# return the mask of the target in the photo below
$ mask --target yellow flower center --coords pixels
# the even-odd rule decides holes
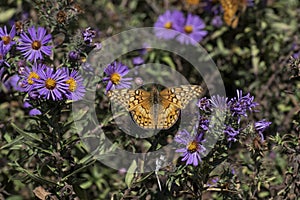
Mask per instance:
[[[84,63],[88,60],[87,59],[86,57],[81,57],[81,62]]]
[[[9,44],[11,40],[10,36],[2,36],[2,38],[1,38],[3,42],[5,45]]]
[[[164,28],[169,29],[173,28],[172,27],[172,22],[167,22],[164,24]]]
[[[36,40],[32,42],[32,49],[37,50],[39,50],[41,47],[41,42],[37,40]]]
[[[121,78],[120,74],[116,73],[112,73],[114,74],[111,74],[110,79],[114,85],[115,83],[116,85],[120,83]]]
[[[195,141],[190,142],[187,147],[188,151],[192,153],[197,151],[198,147],[198,143],[194,140]]]
[[[189,25],[187,25],[184,27],[184,31],[188,34],[192,33],[193,31],[193,26]]]
[[[39,79],[39,75],[38,74],[34,72],[30,72],[29,77],[28,75],[27,82],[31,85],[35,82],[31,79],[36,78],[34,79]]]
[[[45,85],[47,89],[52,90],[56,87],[56,81],[50,78],[49,78],[45,81]]]
[[[71,78],[65,82],[68,84],[69,84],[69,89],[72,93],[73,92],[75,91],[77,87],[77,83],[76,83],[75,79]]]

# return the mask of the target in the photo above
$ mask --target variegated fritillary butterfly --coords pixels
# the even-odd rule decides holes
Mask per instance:
[[[137,90],[127,89],[113,90],[108,92],[107,95],[111,100],[122,105],[128,111],[129,111],[133,119],[137,125],[144,129],[169,129],[175,124],[179,117],[181,109],[185,108],[188,103],[194,98],[202,95],[203,91],[203,87],[196,85],[181,85],[181,86],[163,89],[162,91],[158,91],[157,87],[153,86],[150,92],[143,89],[135,89]]]
[[[237,11],[241,11],[244,12],[247,6],[247,0],[220,0],[220,2],[224,11],[223,19],[227,25],[233,27],[231,28],[235,28],[237,27],[240,15],[240,12]]]

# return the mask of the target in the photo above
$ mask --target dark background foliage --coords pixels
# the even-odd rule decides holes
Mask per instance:
[[[300,195],[300,183],[299,166],[300,162],[299,107],[300,90],[299,79],[299,60],[295,59],[300,50],[299,34],[300,6],[298,0],[256,0],[254,5],[241,14],[238,25],[235,29],[225,25],[218,28],[211,25],[212,14],[205,11],[202,5],[203,1],[196,5],[190,5],[185,1],[166,0],[162,1],[114,0],[74,0],[49,1],[37,0],[31,1],[21,0],[15,1],[5,0],[0,2],[0,23],[4,26],[20,20],[26,29],[31,23],[46,27],[53,36],[54,47],[54,57],[49,60],[54,66],[69,65],[65,58],[69,52],[82,44],[81,32],[89,26],[98,32],[94,42],[100,42],[106,38],[122,31],[137,27],[152,27],[158,16],[168,9],[176,9],[197,14],[204,20],[209,34],[200,44],[206,49],[221,72],[226,87],[227,97],[236,96],[236,88],[252,94],[260,105],[260,112],[250,117],[256,120],[264,118],[272,122],[271,126],[265,133],[265,140],[262,144],[253,137],[245,137],[225,151],[220,163],[211,163],[211,166],[203,166],[198,172],[205,169],[210,170],[209,177],[196,176],[200,179],[212,181],[213,177],[219,176],[219,183],[214,189],[200,188],[202,199],[297,199]],[[72,126],[70,115],[70,104],[62,102],[52,104],[48,102],[43,104],[43,112],[48,114],[40,118],[28,116],[28,111],[22,107],[23,95],[17,92],[9,91],[3,87],[0,91],[0,199],[16,200],[21,199],[41,199],[48,195],[47,199],[184,199],[194,197],[183,183],[193,183],[194,176],[189,172],[190,168],[180,164],[179,160],[169,168],[161,170],[160,179],[163,185],[163,190],[159,191],[156,177],[153,173],[143,174],[126,174],[122,169],[118,171],[111,169],[96,161],[89,155]],[[161,63],[166,62],[178,66],[187,66],[184,62],[173,55],[156,52],[151,59]],[[126,148],[130,148],[134,141],[118,132],[113,132],[110,124],[104,124],[105,128],[112,133],[111,137]],[[101,90],[98,95],[100,110],[109,110],[108,101]],[[3,83],[16,71],[12,66],[6,75],[1,77]],[[83,59],[90,50],[81,46]],[[104,112],[99,111],[99,119],[107,119]],[[16,65],[18,58],[12,58],[12,65]],[[200,186],[190,185],[195,190]],[[186,73],[183,67],[179,72]],[[59,111],[52,108],[59,107]],[[100,88],[105,86],[99,83]]]

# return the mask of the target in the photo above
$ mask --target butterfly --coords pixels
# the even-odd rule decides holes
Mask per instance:
[[[220,0],[221,5],[224,11],[223,18],[223,19],[227,25],[233,27],[231,28],[235,28],[237,27],[240,15],[240,9],[243,13],[244,12],[247,6],[247,0]]]
[[[185,108],[188,103],[194,98],[203,95],[203,87],[196,85],[183,85],[176,87],[166,88],[160,91],[159,92],[157,87],[153,85],[150,91],[147,91],[143,89],[124,89],[108,91],[107,95],[111,101],[115,102],[122,105],[131,115],[134,122],[140,127],[144,129],[169,129],[175,124],[178,119],[180,114],[180,110]]]

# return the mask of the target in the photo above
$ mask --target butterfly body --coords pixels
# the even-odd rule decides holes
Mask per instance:
[[[122,105],[131,115],[133,119],[137,125],[144,129],[168,129],[174,125],[178,119],[180,114],[180,110],[184,108],[190,102],[192,98],[202,95],[203,90],[201,86],[195,85],[184,85],[180,86],[171,88],[167,88],[160,91],[154,85],[149,92],[141,88],[136,90],[129,89],[113,90],[108,92],[107,96],[113,101],[117,103]]]

